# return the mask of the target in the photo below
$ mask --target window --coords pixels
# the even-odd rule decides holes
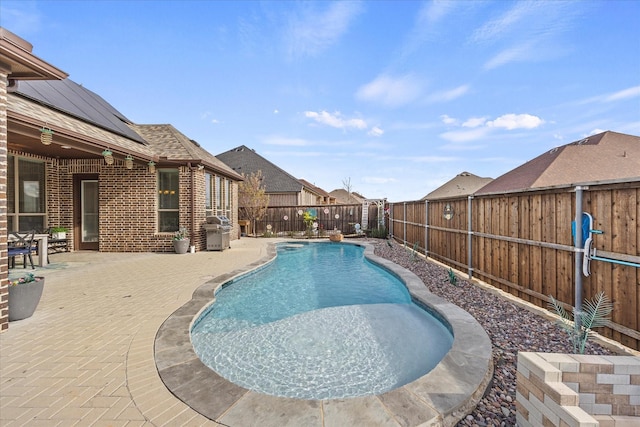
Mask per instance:
[[[208,216],[213,216],[213,194],[215,190],[213,187],[213,178],[211,174],[207,173],[205,175],[205,216],[210,217]]]
[[[205,216],[213,216],[224,215],[231,219],[231,181],[225,178],[219,176],[215,176],[210,174],[206,174],[205,191]]]
[[[8,159],[7,178],[7,226],[9,231],[25,231],[34,229],[38,231],[43,231],[46,217],[45,174],[45,162],[9,155]]]
[[[215,197],[216,203],[215,208],[215,212],[216,216],[221,214],[220,212],[222,207],[221,200],[222,202],[221,185],[221,177],[219,176],[215,176],[215,187],[214,185],[215,193]]]
[[[179,174],[178,170],[170,169],[160,169],[158,172],[158,232],[173,232],[178,231],[180,226],[179,219]]]
[[[224,195],[223,193],[224,201],[224,214],[227,218],[231,219],[231,205],[230,184],[230,180],[226,179],[224,179]]]

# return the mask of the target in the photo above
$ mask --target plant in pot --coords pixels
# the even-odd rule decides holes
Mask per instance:
[[[173,241],[174,249],[177,254],[186,254],[189,248],[190,240],[188,237],[186,228],[182,227],[175,233],[173,237]]]
[[[28,273],[19,278],[9,280],[8,306],[9,310],[8,316],[10,321],[25,319],[33,315],[40,300],[45,282],[45,278],[40,276],[36,276],[32,273]]]
[[[65,227],[51,227],[50,230],[51,235],[53,239],[58,239],[62,240],[66,239],[66,234],[69,230]]]

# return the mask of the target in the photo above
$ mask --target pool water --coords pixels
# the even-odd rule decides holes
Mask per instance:
[[[191,331],[191,338],[196,354],[209,367],[228,380],[251,390],[277,396],[307,399],[328,399],[380,394],[411,382],[433,369],[451,347],[453,338],[448,329],[429,313],[413,303],[403,283],[394,275],[365,259],[363,248],[357,245],[328,243],[282,244],[278,246],[277,258],[267,266],[233,281],[216,293],[216,300],[196,321]]]

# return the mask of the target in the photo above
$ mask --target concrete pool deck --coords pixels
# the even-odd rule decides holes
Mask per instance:
[[[288,400],[243,391],[239,399],[234,400],[234,390],[227,391],[228,382],[206,383],[200,390],[194,382],[186,387],[186,380],[197,375],[188,369],[183,370],[184,376],[173,376],[184,390],[190,390],[200,401],[193,400],[187,405],[169,390],[158,373],[175,364],[162,365],[172,360],[157,356],[172,354],[168,348],[153,350],[172,339],[176,343],[184,342],[183,329],[177,328],[165,329],[192,305],[192,295],[198,296],[222,277],[231,277],[268,257],[267,244],[276,240],[246,238],[232,242],[231,250],[180,255],[147,253],[137,254],[82,252],[53,254],[49,267],[35,269],[47,278],[43,296],[33,317],[11,323],[8,330],[0,334],[0,426],[137,426],[194,426],[307,425],[340,426],[343,421],[353,425],[419,425],[429,414],[406,411],[406,418],[395,418],[386,408],[423,405],[422,396],[426,395],[442,401],[464,394],[474,386],[464,383],[412,383],[414,390],[386,393],[375,402],[367,398],[323,402]],[[221,404],[227,401],[225,410],[216,423],[195,410]],[[461,378],[477,378],[475,363],[464,367]],[[454,371],[463,366],[453,360],[441,366],[443,371]],[[474,349],[465,342],[463,352],[470,354]],[[18,267],[11,275],[28,271]]]
[[[491,346],[488,336],[472,316],[450,303],[429,293],[419,278],[404,268],[373,255],[373,247],[364,243],[366,256],[394,273],[404,281],[416,302],[431,309],[434,314],[447,320],[454,333],[453,347],[441,362],[428,374],[409,384],[380,395],[343,399],[321,400],[305,400],[271,396],[251,391],[229,382],[205,366],[196,355],[190,342],[189,333],[193,319],[211,303],[215,290],[232,279],[264,264],[275,257],[275,246],[271,244],[265,257],[241,269],[220,276],[199,287],[191,300],[169,317],[158,331],[155,346],[156,362],[160,376],[171,392],[197,411],[209,418],[229,426],[422,426],[453,425],[474,408],[484,393],[493,373]]]

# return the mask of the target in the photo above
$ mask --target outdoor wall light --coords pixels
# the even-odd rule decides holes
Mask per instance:
[[[155,166],[155,162],[151,161],[149,162],[148,163],[148,169],[150,173],[155,173],[156,168]]]
[[[114,163],[114,159],[112,153],[112,151],[108,149],[105,149],[102,153],[102,154],[107,165],[111,165]]]
[[[40,136],[40,140],[43,145],[51,145],[52,141],[52,136],[54,132],[50,129],[43,127],[44,128],[40,129],[41,134]]]
[[[125,158],[125,168],[129,170],[133,169],[133,158],[131,155],[127,155]]]

